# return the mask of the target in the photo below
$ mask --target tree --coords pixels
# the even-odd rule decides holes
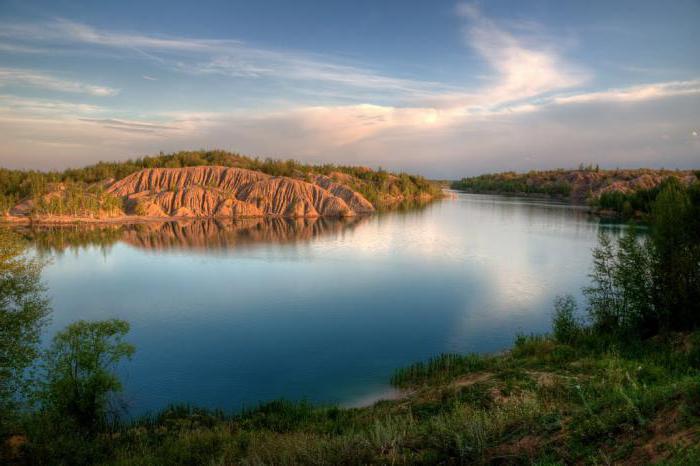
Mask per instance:
[[[115,372],[116,367],[123,358],[130,359],[135,348],[122,340],[129,330],[129,324],[125,321],[113,319],[99,322],[80,321],[73,323],[54,337],[51,347],[45,352],[43,364],[45,380],[38,396],[41,406],[48,414],[71,424],[81,432],[90,435],[98,432],[107,427],[110,419],[109,403],[111,396],[121,391],[122,386]]]
[[[38,356],[38,345],[41,331],[47,319],[49,307],[40,278],[43,262],[26,255],[24,246],[19,236],[6,229],[0,229],[0,437],[8,432],[15,418],[20,401],[25,394],[25,372]]]
[[[593,269],[590,275],[592,282],[591,286],[584,288],[584,293],[588,299],[589,303],[588,313],[596,330],[604,332],[612,332],[618,329],[620,321],[619,315],[620,301],[620,292],[614,279],[616,266],[615,247],[609,235],[602,231],[598,238],[598,245],[593,251]]]
[[[584,290],[589,300],[589,314],[596,329],[601,332],[646,338],[665,331],[692,331],[700,325],[700,187],[697,183],[689,188],[684,187],[675,179],[669,179],[662,187],[652,204],[651,235],[647,237],[637,235],[635,228],[631,228],[615,243],[606,235],[601,235],[598,246],[593,253],[592,285]]]
[[[697,184],[689,189],[685,188],[674,178],[668,181],[652,205],[653,220],[651,237],[653,245],[654,262],[653,267],[654,285],[654,299],[663,315],[664,323],[669,329],[678,330],[691,329],[700,325],[700,236],[697,216],[700,210],[700,198]]]

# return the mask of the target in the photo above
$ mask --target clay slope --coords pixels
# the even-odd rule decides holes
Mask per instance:
[[[246,169],[215,166],[200,166],[200,167],[144,169],[110,185],[106,192],[124,198],[127,213],[153,217],[256,217],[267,216],[290,217],[318,217],[322,216],[345,217],[374,211],[372,204],[359,194],[343,185],[323,179],[316,184],[285,177],[276,177]]]

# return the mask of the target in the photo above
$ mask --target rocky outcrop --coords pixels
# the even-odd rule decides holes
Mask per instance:
[[[313,182],[317,185],[327,190],[336,196],[344,200],[347,205],[357,213],[369,213],[374,211],[374,206],[360,194],[354,191],[345,185],[333,181],[333,179],[323,175],[318,175],[314,177]]]
[[[214,166],[146,169],[128,176],[108,187],[107,192],[124,199],[126,214],[154,217],[260,217],[265,216],[288,217],[347,217],[374,211],[373,205],[361,195],[346,186],[320,176],[315,178],[313,183],[285,177],[277,177],[246,169]]]

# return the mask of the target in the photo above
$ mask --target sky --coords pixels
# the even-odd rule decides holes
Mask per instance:
[[[581,163],[612,167],[700,168],[700,0],[646,1],[485,0],[468,3],[436,0],[270,1],[136,1],[0,0],[0,166],[12,168],[57,169],[181,150],[218,148],[255,156],[381,167],[448,179],[494,171],[576,167]]]

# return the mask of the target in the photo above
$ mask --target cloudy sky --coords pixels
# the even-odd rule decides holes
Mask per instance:
[[[700,167],[700,4],[697,0],[564,2],[558,1],[483,0],[479,2],[385,0],[131,1],[107,2],[0,0],[0,165],[15,168],[60,168],[184,149],[220,148],[258,156],[379,166],[450,179],[488,171],[577,166],[580,162],[610,167],[650,166],[672,168]]]

